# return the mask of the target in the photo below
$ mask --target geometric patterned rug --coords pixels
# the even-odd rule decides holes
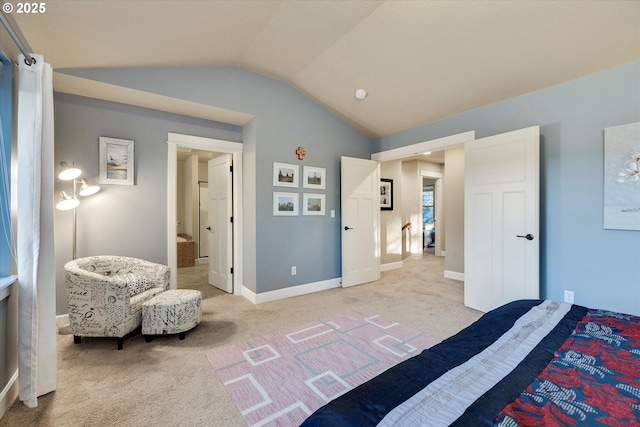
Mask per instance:
[[[351,310],[341,314],[242,343],[214,349],[206,353],[207,357],[218,376],[249,426],[297,426],[318,408],[394,365],[438,343],[436,339],[364,310]]]

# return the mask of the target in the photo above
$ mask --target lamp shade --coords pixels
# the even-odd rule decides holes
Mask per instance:
[[[96,185],[91,185],[83,178],[79,181],[81,181],[81,186],[80,190],[78,194],[84,197],[92,195],[96,193],[100,190],[100,186]]]
[[[65,161],[60,162],[61,170],[58,175],[59,178],[63,180],[71,180],[79,177],[82,173],[80,169],[72,165],[70,165]]]
[[[71,210],[77,207],[80,203],[78,199],[70,196],[63,191],[61,193],[60,191],[61,200],[56,204],[56,208],[60,210]]]

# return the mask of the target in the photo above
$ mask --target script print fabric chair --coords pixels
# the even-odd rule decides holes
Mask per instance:
[[[64,265],[66,294],[71,329],[75,343],[81,343],[81,337],[117,337],[118,350],[123,349],[123,337],[141,325],[143,303],[168,289],[170,273],[167,266],[135,258],[119,256],[94,256],[73,260]]]

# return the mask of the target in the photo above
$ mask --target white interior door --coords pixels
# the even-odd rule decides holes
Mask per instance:
[[[233,293],[233,280],[232,269],[233,265],[232,246],[232,176],[231,167],[232,161],[229,153],[208,161],[209,210],[209,284],[229,293]]]
[[[485,312],[516,299],[539,298],[539,126],[528,128],[472,141],[465,143],[465,269],[464,302],[466,306]]]
[[[379,185],[378,162],[360,158],[341,157],[341,223],[342,259],[342,286],[347,287],[380,279],[379,250]]]

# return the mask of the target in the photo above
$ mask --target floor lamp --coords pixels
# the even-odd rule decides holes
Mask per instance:
[[[99,185],[91,185],[84,179],[79,177],[83,172],[72,164],[70,165],[65,161],[60,162],[61,170],[58,175],[58,178],[65,181],[72,181],[73,185],[72,190],[73,192],[71,196],[64,191],[60,191],[60,199],[55,207],[60,210],[73,210],[73,233],[72,238],[73,242],[72,251],[72,259],[76,259],[76,238],[77,220],[76,209],[80,203],[78,195],[85,197],[92,195],[100,190]],[[79,192],[78,185],[80,186]]]

